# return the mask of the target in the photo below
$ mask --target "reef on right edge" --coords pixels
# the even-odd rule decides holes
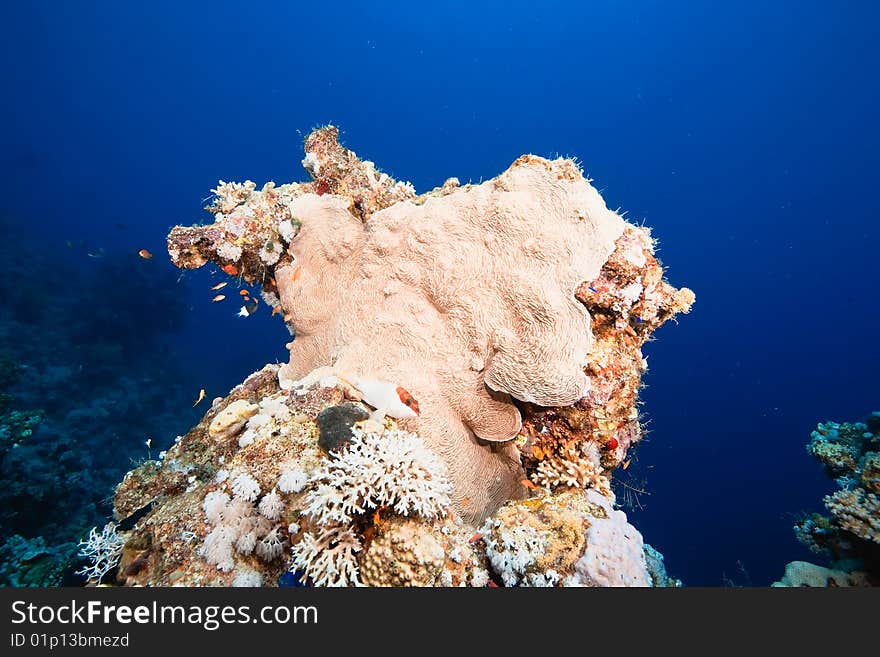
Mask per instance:
[[[846,423],[828,422],[820,423],[812,433],[806,450],[822,463],[827,473],[839,485],[839,490],[824,497],[824,503],[829,515],[815,513],[799,521],[794,528],[798,540],[829,562],[827,567],[803,561],[789,562],[781,580],[773,586],[831,587],[836,586],[880,586],[880,412],[873,412],[865,422]]]

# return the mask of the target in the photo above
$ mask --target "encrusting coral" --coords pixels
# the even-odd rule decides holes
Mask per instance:
[[[231,392],[158,463],[131,472],[116,491],[116,510],[120,520],[141,509],[133,534],[142,566],[122,561],[120,577],[128,583],[222,584],[275,581],[288,566],[316,585],[617,584],[650,585],[640,535],[624,521],[611,527],[610,474],[640,437],[636,395],[646,364],[640,349],[659,325],[692,305],[694,293],[665,284],[649,233],[612,212],[572,160],[522,156],[498,177],[474,186],[453,180],[420,196],[339,144],[337,129],[328,125],[307,137],[304,165],[314,181],[288,184],[219,183],[211,207],[213,225],[174,228],[168,236],[168,251],[177,267],[194,268],[214,261],[225,273],[262,284],[262,299],[282,316],[293,336],[288,364],[265,367]],[[633,541],[616,573],[639,573],[605,582],[585,560],[609,536]],[[273,537],[264,559],[243,535]],[[290,547],[288,559],[275,559],[275,543]]]

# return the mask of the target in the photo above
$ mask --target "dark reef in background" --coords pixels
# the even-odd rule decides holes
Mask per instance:
[[[794,527],[797,538],[815,554],[825,558],[830,563],[828,568],[802,561],[790,562],[780,584],[792,586],[880,586],[880,412],[874,412],[865,422],[847,423],[821,422],[812,433],[807,451],[824,465],[826,473],[838,484],[838,490],[824,497],[824,503],[829,515],[814,513],[801,519]]]
[[[191,406],[192,385],[187,371],[174,361],[162,338],[180,327],[186,310],[175,274],[155,261],[142,260],[137,254],[91,251],[83,244],[68,244],[68,249],[38,242],[16,226],[16,219],[0,215],[0,257],[7,268],[0,280],[4,309],[0,322],[0,586],[45,586],[83,583],[73,575],[79,540],[94,526],[103,526],[111,512],[110,498],[118,478],[136,462],[154,456],[199,415]]]

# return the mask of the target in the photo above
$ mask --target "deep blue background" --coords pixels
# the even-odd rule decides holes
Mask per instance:
[[[741,561],[752,584],[766,584],[781,576],[786,560],[807,556],[790,531],[794,512],[821,508],[821,495],[833,487],[803,450],[811,428],[822,419],[856,420],[878,407],[878,161],[880,157],[876,26],[880,14],[875,3],[768,2],[445,2],[432,9],[418,3],[137,3],[133,2],[3,3],[3,102],[0,106],[0,203],[52,250],[71,238],[111,251],[153,250],[152,262],[133,258],[133,266],[171,267],[164,255],[164,236],[171,225],[209,219],[200,206],[217,180],[303,180],[301,141],[310,128],[330,121],[342,127],[345,145],[423,192],[453,175],[464,181],[493,177],[522,153],[577,155],[611,207],[653,227],[671,283],[693,287],[698,298],[692,313],[662,330],[646,349],[651,367],[644,396],[651,432],[634,465],[649,477],[644,509],[630,514],[648,541],[665,553],[669,570],[689,584],[747,583],[736,562]],[[286,332],[276,317],[236,318],[232,305],[210,303],[211,272],[185,273],[191,313],[187,331],[174,339],[179,358],[203,379],[210,400],[265,363],[283,357]],[[97,291],[70,290],[83,296],[85,313]],[[78,250],[64,255],[93,266]]]

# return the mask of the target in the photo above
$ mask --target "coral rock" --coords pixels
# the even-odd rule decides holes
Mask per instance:
[[[605,509],[606,517],[592,521],[586,536],[587,547],[584,554],[575,565],[575,575],[565,583],[570,586],[635,587],[648,587],[653,584],[647,567],[642,536],[627,520],[625,513],[612,509],[613,501],[599,494],[591,489],[587,494],[590,501]]]
[[[372,541],[361,558],[361,578],[363,583],[372,586],[432,586],[445,563],[445,549],[435,534],[432,525],[410,519],[395,519],[383,528],[383,533]]]
[[[249,418],[256,414],[259,408],[257,405],[240,399],[235,401],[220,411],[211,423],[208,430],[211,437],[220,440],[224,439],[237,434],[242,429]]]
[[[852,572],[827,568],[809,562],[799,561],[793,561],[786,566],[784,575],[781,580],[773,583],[772,587],[841,587],[870,586],[870,581],[865,573],[856,571]]]

